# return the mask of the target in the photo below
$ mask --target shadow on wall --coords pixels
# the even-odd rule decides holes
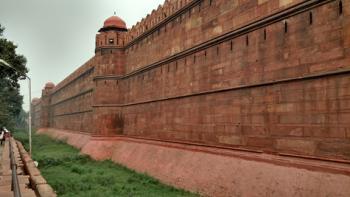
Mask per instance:
[[[116,134],[120,135],[124,133],[123,131],[124,125],[124,120],[121,113],[117,113],[115,114],[106,114],[101,117],[103,119],[101,120],[106,120],[104,124],[105,124],[107,132],[107,134]]]

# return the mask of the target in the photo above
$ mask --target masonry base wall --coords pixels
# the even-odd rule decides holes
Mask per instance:
[[[122,136],[111,138],[92,136],[85,134],[53,129],[42,129],[37,133],[46,134],[57,139],[65,139],[70,144],[80,149],[84,153],[89,155],[93,158],[101,160],[106,159],[111,159],[117,163],[124,165],[139,172],[146,173],[168,184],[202,194],[206,196],[275,196],[315,196],[319,197],[326,196],[350,196],[350,168],[349,164],[296,159],[254,153],[197,146],[128,138]]]
[[[240,88],[233,90],[166,100],[127,106],[123,108],[124,134],[132,136],[148,137],[165,140],[180,140],[227,146],[233,146],[279,154],[284,153],[316,157],[324,159],[350,159],[349,102],[350,90],[350,78],[348,74],[325,76],[314,79],[295,80],[271,84]]]

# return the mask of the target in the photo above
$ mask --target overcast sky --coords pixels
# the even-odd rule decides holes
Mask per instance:
[[[56,84],[61,81],[72,72],[83,64],[94,55],[95,36],[100,27],[102,27],[104,20],[112,15],[116,11],[117,15],[123,19],[129,28],[140,20],[153,10],[157,8],[159,4],[163,4],[164,0],[0,0],[0,24],[5,27],[4,36],[18,45],[17,53],[24,55],[27,59],[27,66],[30,70],[29,75],[32,79],[32,97],[41,97],[41,90],[46,82],[50,81]],[[25,96],[24,101],[24,109],[28,110],[28,90],[26,82],[21,82],[21,93]]]

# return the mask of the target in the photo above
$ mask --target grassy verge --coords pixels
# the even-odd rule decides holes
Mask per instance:
[[[32,135],[32,141],[33,159],[39,162],[39,168],[43,176],[54,189],[59,196],[66,197],[71,196],[80,197],[99,196],[103,197],[114,196],[162,196],[166,197],[179,196],[197,196],[197,195],[165,185],[154,179],[144,174],[137,173],[122,166],[109,161],[95,161],[86,156],[80,155],[78,150],[73,147],[68,145],[63,142],[54,140],[44,135]],[[28,137],[25,132],[18,131],[14,133],[14,137],[23,143],[28,151]]]

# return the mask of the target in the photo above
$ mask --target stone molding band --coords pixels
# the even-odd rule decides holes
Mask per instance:
[[[84,110],[86,111],[82,111],[69,113],[62,114],[54,115],[56,117],[67,116],[81,114],[86,113],[90,113],[94,111],[92,110]]]
[[[74,99],[89,93],[93,92],[94,89],[90,88],[92,89],[89,89],[87,90],[77,94],[73,96],[66,99],[60,101],[51,105],[51,106],[55,106],[66,102]]]
[[[93,72],[95,68],[93,67],[90,68],[82,73],[77,77],[70,81],[66,84],[61,87],[60,87],[52,93],[52,96],[54,96],[54,95],[68,86],[72,84],[81,78],[92,73]]]
[[[150,70],[158,67],[164,64],[167,64],[195,53],[206,49],[216,45],[241,36],[256,30],[267,26],[284,20],[288,18],[310,10],[328,3],[332,2],[337,0],[308,0],[310,1],[303,2],[286,9],[257,20],[249,24],[217,37],[185,50],[169,57],[154,63],[131,72],[122,76],[112,76],[114,75],[106,76],[95,76],[93,80],[116,80],[125,79],[133,76]]]
[[[308,75],[301,77],[288,78],[284,79],[271,81],[267,82],[252,84],[240,86],[226,88],[214,90],[200,92],[196,93],[177,96],[158,99],[146,101],[132,103],[122,104],[112,104],[94,105],[91,107],[123,107],[137,105],[151,103],[169,100],[180,99],[190,97],[212,94],[223,92],[231,91],[235,90],[253,88],[279,84],[283,83],[287,83],[296,81],[309,80],[326,77],[337,75],[349,74],[350,73],[350,69],[340,69],[340,70],[329,72],[314,74]]]

